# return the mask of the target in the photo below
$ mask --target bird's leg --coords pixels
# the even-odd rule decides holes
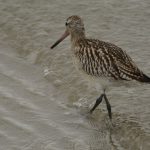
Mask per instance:
[[[110,120],[112,119],[111,106],[109,102],[105,93],[105,90],[103,96],[104,94],[104,100],[105,100],[108,112],[108,113]]]
[[[103,94],[101,94],[101,95],[96,101],[93,107],[90,111],[91,114],[98,106],[98,105],[102,102],[103,96],[106,103],[107,108],[109,117],[111,121],[112,117],[111,106],[105,93],[105,89]]]
[[[101,103],[104,96],[104,94],[102,94],[96,101],[94,106],[93,107],[90,111],[90,113],[92,113],[100,103]]]

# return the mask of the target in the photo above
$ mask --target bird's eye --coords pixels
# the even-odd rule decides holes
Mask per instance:
[[[66,21],[65,25],[67,26],[68,24]]]

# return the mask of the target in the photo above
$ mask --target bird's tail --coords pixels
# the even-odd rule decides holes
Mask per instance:
[[[142,74],[144,75],[140,78],[140,82],[142,82],[149,83],[150,85],[150,77],[146,76],[148,75]]]

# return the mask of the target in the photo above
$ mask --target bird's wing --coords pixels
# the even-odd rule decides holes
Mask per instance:
[[[122,49],[115,45],[107,42],[96,40],[92,40],[92,42],[94,46],[93,48],[95,56],[99,58],[96,59],[99,60],[100,63],[99,64],[100,67],[104,68],[104,71],[106,71],[102,73],[106,76],[111,77],[117,80],[119,79],[126,80],[130,80],[134,79],[135,80],[142,81],[144,75],[142,71],[138,68],[130,57],[130,56],[126,54],[126,52],[122,50]]]
[[[127,53],[120,48],[112,44],[107,44],[104,46],[106,50],[106,46],[108,49],[108,56],[111,57],[113,63],[112,63],[111,67],[119,69],[118,70],[120,80],[121,79],[129,80],[133,79],[135,80],[139,80],[143,77],[143,73],[136,65],[129,55],[127,55]]]
[[[97,76],[101,76],[110,77],[117,80],[136,80],[142,82],[150,82],[150,78],[144,74],[143,73],[136,65],[130,57],[131,56],[127,55],[125,51],[113,44],[106,42],[93,39],[88,39],[81,41],[80,46],[75,49],[75,55],[79,58],[82,68],[87,74]]]

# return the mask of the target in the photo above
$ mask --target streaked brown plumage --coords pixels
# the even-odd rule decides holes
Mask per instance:
[[[97,40],[93,39],[83,39],[85,40],[80,40],[76,45],[74,51],[74,52],[76,56],[80,61],[82,66],[82,68],[87,74],[92,75],[99,77],[103,76],[106,77],[110,77],[116,80],[130,80],[132,79],[144,82],[146,77],[145,76],[142,71],[141,72],[138,68],[129,56],[130,55],[127,55],[125,51],[118,47],[113,44]]]
[[[135,80],[141,82],[146,82],[150,83],[150,78],[143,73],[136,65],[130,57],[130,56],[126,54],[127,53],[117,46],[113,44],[95,39],[90,39],[86,38],[85,33],[84,25],[82,19],[78,16],[69,16],[71,17],[67,18],[66,25],[66,30],[62,37],[53,45],[50,47],[53,48],[69,35],[71,35],[71,42],[72,50],[75,56],[79,63],[78,62],[78,67],[82,69],[83,71],[89,75],[94,76],[98,78],[103,77],[103,80],[107,79],[120,80]],[[104,92],[97,100],[94,106],[91,110],[92,113],[94,110],[99,104],[102,100],[102,98],[104,98],[106,102],[109,114],[110,120],[111,118],[111,108],[105,93],[105,86],[104,88]]]

